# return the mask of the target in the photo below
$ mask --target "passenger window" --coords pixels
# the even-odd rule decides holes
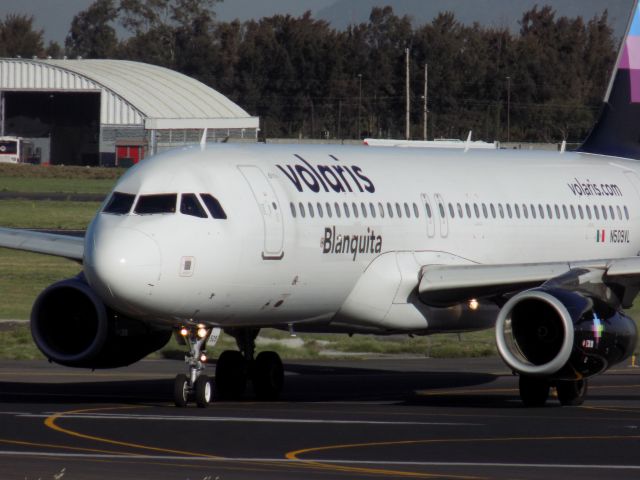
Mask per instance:
[[[369,203],[370,212],[372,217],[372,218],[376,218],[376,211],[375,207],[373,203]]]
[[[496,217],[496,211],[495,207],[493,203],[491,203],[490,206],[491,215],[494,220]]]
[[[387,204],[387,210],[390,218],[393,218],[393,209],[390,203],[388,201]]]
[[[528,219],[528,210],[526,205],[524,203],[522,206],[522,210],[524,218],[527,219]]]
[[[485,219],[488,218],[488,211],[486,206],[487,205],[483,203],[482,205],[482,209],[483,215]]]
[[[335,201],[334,206],[336,215],[339,219],[341,216],[341,212],[339,204],[336,202]]]
[[[413,208],[414,214],[416,218],[419,218],[419,210],[416,204],[417,203],[413,203]]]
[[[573,205],[570,205],[570,209],[571,215],[573,219],[576,219],[576,213],[575,209]]]
[[[410,209],[407,203],[405,201],[404,206],[405,213],[407,218],[410,218],[411,216]]]
[[[140,215],[153,214],[172,214],[176,212],[177,194],[160,194],[156,195],[144,195],[139,198],[135,208],[135,213]]]
[[[585,207],[587,216],[590,221],[592,219],[592,215],[590,206],[586,205],[588,206]]]
[[[555,206],[554,204],[554,208],[556,216],[557,219],[561,219],[561,216],[559,207],[557,204]]]
[[[200,218],[207,218],[207,215],[197,198],[195,194],[181,194],[181,201],[180,210],[182,214],[183,214]]]
[[[564,218],[567,219],[569,218],[568,213],[568,211],[566,205],[562,205],[563,215],[564,213]]]
[[[539,215],[541,219],[543,219],[545,218],[544,209],[542,205],[540,203],[538,206]]]
[[[615,215],[614,211],[613,206],[609,206],[610,219],[615,220]]]
[[[599,211],[597,207],[598,206],[594,206],[593,211],[595,219],[599,220]]]
[[[549,219],[553,219],[553,216],[551,206],[548,204],[546,205],[547,209],[547,214]]]
[[[361,203],[361,209],[363,217],[366,218],[367,216],[367,209],[365,204],[363,203]]]
[[[458,215],[460,218],[464,218],[463,211],[462,207],[460,203],[457,203],[457,207]]]
[[[296,218],[296,210],[294,205],[291,201],[290,203],[290,205],[291,213],[293,218]]]
[[[519,220],[520,216],[520,210],[518,204],[515,204],[514,207],[516,216]]]
[[[308,206],[309,216],[312,218],[314,218],[314,211],[313,206],[310,201],[309,203],[308,201]]]
[[[118,192],[114,192],[112,196],[102,212],[106,213],[120,215],[125,215],[129,213],[135,199],[135,195]]]
[[[359,216],[358,208],[355,202],[353,203],[352,204],[352,208],[353,216],[356,218],[360,217]]]
[[[444,218],[446,217],[446,213],[444,207],[445,206],[441,203],[438,203],[439,209],[440,214],[442,218]]]
[[[306,217],[305,209],[303,203],[301,202],[300,201],[299,206],[300,213],[303,218]]]
[[[322,206],[318,201],[317,205],[317,209],[318,215],[319,217],[323,218],[323,211]]]
[[[504,213],[504,209],[502,204],[498,204],[498,209],[500,217],[503,218],[505,217]]]
[[[402,213],[400,205],[396,202],[395,204],[396,210],[398,217],[398,218],[402,218]],[[443,207],[442,209],[442,204],[440,204],[440,209],[442,213]]]
[[[425,207],[427,214],[428,218],[432,218],[432,214],[430,206],[428,203],[425,203]]]
[[[508,217],[511,218],[512,218],[513,214],[512,216],[512,212],[511,205],[509,204],[506,205]]]
[[[384,218],[385,213],[384,211],[384,207],[381,202],[378,203],[378,207],[379,213],[381,218]]]
[[[618,219],[622,220],[623,219],[622,214],[622,210],[621,212],[620,206],[616,206],[618,217]]]
[[[450,202],[448,205],[449,209],[449,211],[451,218],[455,218],[455,214],[453,206]]]
[[[584,219],[584,213],[583,209],[581,205],[578,205],[578,213],[581,220]]]
[[[325,207],[327,214],[327,215],[330,219],[332,217],[332,213],[331,206],[329,202],[327,202],[325,203]]]
[[[602,215],[602,217],[605,221],[607,218],[607,213],[606,209],[604,205],[601,205]]]
[[[343,203],[343,208],[345,217],[349,218],[350,217],[350,213],[349,208],[347,202]]]
[[[473,205],[475,216],[476,218],[480,218],[480,214],[478,204],[474,203]]]
[[[623,208],[625,215],[626,220],[629,220],[630,216],[629,217],[629,212],[627,206],[624,206]]]
[[[465,207],[466,213],[468,218],[472,218],[472,216],[470,206],[467,202],[465,205]]]

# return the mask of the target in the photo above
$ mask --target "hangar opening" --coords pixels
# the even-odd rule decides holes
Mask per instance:
[[[100,99],[100,92],[33,92],[13,91],[3,93],[5,109],[5,131],[17,136],[28,139],[32,142],[40,159],[48,157],[51,164],[81,165],[99,165]]]
[[[158,152],[186,144],[197,143],[206,128],[208,141],[223,141],[234,137],[256,141],[259,128],[259,118],[251,116],[236,104],[215,90],[192,78],[162,67],[137,62],[118,60],[17,59],[0,59],[0,136],[20,137],[32,144],[37,154],[32,157],[43,163],[81,165],[128,166]]]

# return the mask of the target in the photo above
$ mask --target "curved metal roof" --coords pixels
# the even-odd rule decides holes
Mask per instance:
[[[190,77],[162,67],[138,62],[119,60],[76,60],[0,59],[0,89],[11,90],[41,90],[103,91],[102,102],[101,124],[139,124],[144,122],[148,128],[258,128],[258,118],[250,116],[246,111],[217,91]]]

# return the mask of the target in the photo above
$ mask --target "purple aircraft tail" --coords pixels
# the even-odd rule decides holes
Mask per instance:
[[[637,159],[640,160],[640,4],[635,0],[630,21],[605,98],[603,107],[597,122],[586,140],[578,150],[583,152]]]

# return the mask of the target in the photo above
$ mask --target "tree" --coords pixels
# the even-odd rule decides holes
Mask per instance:
[[[79,13],[73,18],[70,29],[65,42],[66,51],[69,56],[80,56],[86,58],[112,58],[116,55],[118,48],[118,41],[113,24],[117,20],[118,11],[113,0],[95,0],[88,9]]]
[[[34,16],[8,14],[4,21],[0,21],[0,57],[14,57],[19,56],[23,57],[40,56],[44,53],[43,30],[34,30],[33,26]]]

